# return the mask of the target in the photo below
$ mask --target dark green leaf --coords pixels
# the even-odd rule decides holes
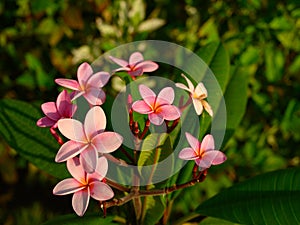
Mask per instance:
[[[299,201],[300,197],[300,168],[293,168],[279,171],[275,171],[257,176],[223,191],[215,196],[202,203],[195,211],[203,215],[215,217],[235,222],[246,224],[266,224],[279,225],[283,224],[287,225],[300,224],[300,217],[299,213],[300,207]]]
[[[69,215],[65,215],[57,217],[42,224],[45,225],[61,225],[59,224],[68,225],[81,225],[85,224],[92,225],[108,225],[115,224],[117,223],[113,223],[113,217],[109,216],[110,217],[103,218],[101,214],[95,214],[85,215],[82,217],[80,217],[74,214],[67,214]]]
[[[214,123],[218,124],[219,123],[223,123],[224,120],[226,120],[226,131],[225,136],[223,141],[223,145],[227,144],[226,143],[232,135],[239,124],[245,113],[248,96],[247,97],[248,77],[247,67],[237,67],[234,71],[228,84],[224,95],[226,107],[226,118],[224,118],[224,113],[221,107],[215,117]]]
[[[38,109],[27,103],[21,101],[4,99],[0,101],[0,133],[10,146],[12,147],[23,157],[34,164],[41,169],[58,178],[64,178],[68,176],[68,173],[63,163],[61,164],[55,163],[54,159],[59,147],[55,140],[50,133],[49,129],[37,127],[35,122],[42,116]]]
[[[216,218],[211,217],[207,217],[209,218],[205,218],[201,223],[200,221],[199,225],[239,225],[239,223],[233,223],[229,221]]]
[[[163,215],[165,207],[165,199],[161,196],[148,196],[144,198],[145,204],[145,215],[142,219],[143,222],[141,223],[144,225],[151,225],[156,224]]]
[[[212,71],[218,82],[223,92],[225,89],[229,79],[229,73],[230,65],[229,56],[226,50],[223,46],[221,42],[215,41],[217,42],[212,42],[205,46],[201,48],[197,51],[197,55],[205,62]]]

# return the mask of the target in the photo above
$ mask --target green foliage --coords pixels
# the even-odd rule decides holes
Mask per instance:
[[[293,168],[264,174],[251,178],[217,194],[212,198],[202,203],[196,210],[200,214],[219,218],[239,223],[246,224],[297,224],[300,222],[300,218],[298,212],[300,206],[298,200],[300,196],[300,170],[297,168]]]
[[[0,127],[1,135],[7,142],[13,148],[23,157],[34,164],[42,170],[58,178],[64,178],[68,176],[68,172],[67,172],[64,164],[59,164],[55,163],[54,159],[59,146],[51,135],[48,129],[43,129],[36,126],[37,121],[41,115],[40,111],[29,104],[21,101],[5,99],[0,101]]]
[[[0,135],[11,147],[5,147],[0,151],[5,152],[1,165],[6,165],[6,161],[16,164],[11,168],[26,167],[25,159],[52,175],[59,178],[68,176],[65,165],[54,163],[55,155],[59,147],[47,129],[37,128],[34,123],[42,116],[40,110],[30,104],[54,100],[58,91],[52,79],[60,77],[72,78],[76,76],[77,65],[83,61],[91,62],[104,52],[124,43],[137,40],[150,39],[170,41],[195,51],[209,66],[215,75],[224,94],[227,116],[225,137],[221,150],[225,152],[228,158],[224,165],[211,168],[204,183],[182,191],[178,191],[168,196],[165,206],[149,199],[149,206],[144,212],[145,223],[149,218],[150,223],[166,221],[168,213],[164,213],[162,221],[157,220],[162,214],[161,210],[155,211],[155,205],[159,204],[159,210],[166,206],[166,211],[170,213],[170,224],[178,218],[186,216],[195,209],[196,205],[225,187],[266,172],[291,166],[299,166],[300,116],[299,94],[300,90],[300,53],[300,6],[298,0],[278,1],[261,1],[257,0],[243,1],[162,1],[132,0],[128,1],[94,0],[84,2],[24,0],[16,1],[1,1],[0,6],[1,29],[0,34],[0,96],[7,99],[0,101]],[[193,163],[188,163],[182,170],[162,185],[171,186],[177,183],[184,183],[190,179]],[[1,194],[1,205],[4,223],[26,224],[12,218],[5,208],[11,198]],[[210,117],[204,114],[201,120],[202,129],[198,137],[203,137],[209,130],[211,123]],[[170,147],[167,140],[175,141],[180,133],[180,129],[175,129],[161,146]],[[142,153],[140,164],[155,162],[153,155]],[[215,104],[215,118],[222,121],[222,112],[218,111],[219,104]],[[215,218],[209,218],[200,223],[223,223]],[[214,102],[219,98],[209,92],[208,100]],[[104,106],[106,112],[110,112],[110,101]],[[19,169],[15,169],[16,177],[23,177]],[[29,212],[30,207],[23,211],[24,219]],[[144,117],[140,115],[139,120],[143,128]],[[32,211],[39,207],[43,211],[43,205],[33,206]],[[266,198],[273,204],[274,196],[270,196]],[[126,212],[127,207],[120,207],[120,212]],[[269,179],[273,179],[278,175],[271,173]],[[174,74],[171,69],[163,74]],[[282,205],[282,211],[286,212],[287,206]],[[11,98],[24,101],[7,100]],[[19,206],[24,204],[20,198]],[[174,159],[174,165],[179,162]],[[271,209],[277,210],[277,205]],[[231,190],[236,190],[234,185]]]
[[[88,214],[83,217],[78,217],[77,215],[71,214],[69,215],[63,215],[43,223],[43,225],[54,225],[58,224],[71,225],[78,225],[82,224],[97,225],[110,225],[115,224],[113,221],[114,218],[111,216],[104,218],[100,216],[102,215],[96,214]]]

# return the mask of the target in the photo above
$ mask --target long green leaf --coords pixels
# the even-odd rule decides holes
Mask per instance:
[[[205,46],[201,48],[197,51],[197,55],[205,62],[212,71],[218,82],[223,92],[225,91],[227,83],[228,83],[229,79],[230,61],[229,56],[226,50],[220,41],[216,41],[212,42]]]
[[[85,224],[92,225],[109,225],[113,224],[115,225],[117,223],[113,223],[113,217],[110,216],[110,217],[103,218],[100,214],[95,214],[85,215],[82,217],[80,217],[74,214],[67,214],[69,215],[65,215],[57,217],[42,224],[45,225],[61,225],[59,224],[68,225],[81,225]]]
[[[216,104],[215,110],[218,110],[221,99],[224,92],[228,85],[230,77],[230,72],[229,74],[230,67],[229,56],[226,50],[223,46],[221,42],[216,41],[209,44],[203,47],[197,51],[197,55],[205,62],[214,74],[214,79],[210,76],[205,76],[202,81],[204,85],[209,84],[213,84],[217,81],[223,93],[219,93],[219,91],[219,90],[215,89],[214,85],[209,85],[212,86],[212,90],[208,90],[209,99]],[[178,183],[176,184],[184,183],[191,179],[192,169],[194,164],[190,161],[185,167],[180,170],[180,172],[173,176],[171,184]],[[201,115],[200,122],[200,130],[199,137],[202,138],[206,134],[209,127],[211,123],[211,117],[205,113]],[[177,197],[181,191],[178,191],[172,194],[172,198]],[[219,115],[215,115],[214,119],[227,119]],[[192,132],[195,128],[195,124],[190,124],[190,128]],[[222,121],[220,122],[224,124],[226,122]],[[218,121],[214,121],[214,123],[218,123]],[[203,71],[204,74],[208,71]],[[200,74],[199,77],[203,77]],[[214,93],[218,93],[216,96]],[[217,114],[217,111],[213,113]],[[189,119],[188,117],[183,119]]]
[[[228,84],[224,95],[226,107],[226,131],[225,136],[223,140],[223,147],[232,135],[242,119],[244,115],[246,108],[248,96],[247,97],[248,76],[247,67],[237,67],[234,71]],[[223,115],[224,113],[221,108],[220,108],[215,117],[214,123],[218,124],[219,123],[223,123],[224,116]]]
[[[196,209],[196,212],[208,216],[215,217],[238,223],[247,224],[266,225],[264,224],[280,225],[284,224],[287,225],[300,224],[300,206],[299,202],[300,196],[300,168],[292,168],[259,175],[225,190],[204,202]]]
[[[211,217],[207,217],[209,218],[206,218],[198,224],[201,225],[239,225],[239,223],[233,223],[229,221],[216,218]]]
[[[145,225],[152,225],[157,223],[163,215],[165,208],[165,198],[164,198],[161,196],[146,196],[144,199],[145,202],[146,200],[145,214],[143,218],[142,219],[142,224]]]
[[[146,137],[142,144],[141,151],[138,162],[138,169],[144,180],[143,183],[145,182],[148,185],[155,184],[155,181],[162,181],[162,176],[167,178],[171,175],[173,168],[174,159],[172,153],[173,151],[169,135],[165,133],[160,134],[158,133],[152,133]],[[166,166],[161,162],[163,161],[168,165]]]
[[[14,100],[2,99],[4,100],[0,100],[0,134],[7,142],[14,149],[23,157],[41,169],[54,176],[61,179],[67,177],[68,173],[64,164],[55,163],[54,159],[59,147],[55,140],[50,133],[48,129],[37,127],[35,122],[42,116],[38,109],[25,102]]]

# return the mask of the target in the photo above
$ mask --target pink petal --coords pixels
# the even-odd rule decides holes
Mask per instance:
[[[99,134],[93,138],[92,142],[96,147],[97,151],[100,153],[109,153],[114,151],[118,149],[121,145],[123,141],[123,137],[117,133],[113,132],[104,132]]]
[[[55,186],[53,190],[53,194],[58,195],[65,195],[79,191],[85,188],[85,186],[83,185],[75,179],[73,178],[68,178],[61,181]]]
[[[162,115],[165,120],[175,120],[179,118],[180,116],[180,111],[176,106],[172,105],[164,105],[160,107],[156,110],[160,110],[160,114]]]
[[[131,76],[139,76],[143,74],[143,69],[141,68],[136,68],[132,70],[128,70],[128,74]]]
[[[79,84],[81,87],[86,85],[87,82],[90,77],[93,73],[92,67],[87,63],[85,62],[81,64],[78,68],[77,72],[77,76]]]
[[[209,102],[207,102],[204,100],[200,101],[202,102],[204,108],[208,113],[212,118],[213,116],[213,111],[211,107],[208,103]]]
[[[226,159],[226,158],[225,154],[220,151],[216,150],[212,150],[207,152],[206,152],[202,155],[202,159],[199,161],[198,166],[202,168],[203,169],[209,168],[212,165],[217,165],[223,163]]]
[[[94,106],[96,107],[93,107],[87,112],[84,123],[84,127],[85,133],[88,139],[90,140],[99,133],[103,131],[105,129],[106,125],[106,117],[104,112],[103,109],[98,106]]]
[[[56,121],[61,118],[61,116],[58,112],[56,106],[57,105],[53,102],[46,102],[41,105],[41,108],[45,115],[51,119],[55,121]]]
[[[37,126],[42,127],[51,127],[57,122],[53,120],[52,120],[47,117],[42,117],[44,118],[39,119],[36,124]]]
[[[197,96],[203,96],[203,98],[206,98],[207,96],[207,91],[205,87],[201,81],[196,87],[195,90],[194,90]]]
[[[97,166],[94,173],[91,174],[87,174],[88,180],[90,180],[95,179],[100,181],[104,178],[105,178],[106,175],[108,170],[108,162],[106,158],[107,157],[102,156],[98,158]]]
[[[78,216],[83,216],[84,214],[87,209],[89,203],[90,195],[89,188],[85,188],[84,190],[79,191],[75,193],[74,194],[72,200],[72,205],[74,210]]]
[[[80,97],[81,96],[85,94],[85,91],[74,91],[72,95],[71,101],[73,101]]]
[[[195,151],[191,148],[185,148],[181,150],[179,154],[179,158],[185,160],[193,160],[197,158],[198,158],[195,153]]]
[[[162,114],[150,113],[148,116],[149,119],[152,124],[157,125],[161,125],[163,123],[164,119]]]
[[[174,100],[175,96],[173,88],[169,87],[165,87],[167,88],[163,88],[159,93],[157,97],[155,105],[158,106],[158,105],[167,104],[172,104]]]
[[[214,139],[212,135],[209,134],[207,135],[203,138],[203,140],[201,144],[201,149],[205,151],[210,150],[215,150]]]
[[[92,105],[101,105],[105,102],[106,98],[106,95],[104,91],[98,88],[90,87],[84,95],[83,95],[88,102]]]
[[[84,184],[86,180],[86,174],[80,162],[78,157],[74,157],[68,160],[67,161],[67,166],[68,170],[73,177],[78,181]]]
[[[62,145],[57,153],[55,158],[55,162],[63,162],[69,159],[74,157],[79,154],[86,148],[89,146],[87,144],[74,141],[70,140],[72,141],[68,141]]]
[[[161,110],[160,114],[162,114],[164,119],[170,121],[175,120],[179,118],[181,114],[179,109],[175,106],[171,105],[164,105],[158,108]]]
[[[82,166],[87,173],[93,173],[95,170],[97,166],[98,153],[94,147],[90,145],[90,146],[83,151],[81,152],[80,157],[80,161],[82,165]]]
[[[148,114],[152,112],[153,111],[151,107],[143,100],[139,100],[135,102],[132,105],[132,109],[137,112],[143,114]]]
[[[192,82],[183,74],[181,74],[182,78],[183,76],[184,78],[187,82],[188,86],[188,89],[192,91],[193,93],[194,89],[194,86]]]
[[[201,115],[203,111],[203,106],[201,100],[192,98],[192,101],[197,115]]]
[[[135,65],[135,64],[144,60],[143,55],[139,52],[135,52],[131,54],[129,60],[129,65]]]
[[[144,71],[142,72],[152,72],[158,69],[158,64],[154,62],[150,61],[146,61],[142,62],[138,63],[139,64],[135,67],[140,68]]]
[[[194,91],[192,90],[191,90],[185,85],[181,83],[176,83],[175,86],[182,89],[187,91],[191,93]]]
[[[62,119],[58,121],[58,128],[61,133],[66,137],[71,140],[77,141],[78,142],[87,143],[87,138],[86,138],[84,130],[83,125],[80,121],[73,119],[65,118],[67,119]]]
[[[188,142],[193,150],[196,152],[198,152],[199,148],[200,148],[200,144],[199,140],[190,134],[191,133],[186,132],[185,134]]]
[[[129,63],[126,61],[122,59],[117,58],[110,56],[108,57],[115,63],[123,67],[126,67]]]
[[[74,108],[76,108],[76,105],[72,105],[70,97],[66,90],[63,90],[58,96],[56,101],[56,105],[59,113],[62,117],[67,118],[73,117],[72,116],[75,111]]]
[[[198,158],[195,160],[195,161],[198,166],[200,167],[200,171],[202,171],[206,169],[211,167],[211,165],[212,165],[210,161]]]
[[[114,196],[114,193],[112,189],[106,184],[102,182],[98,181],[93,181],[95,182],[90,183],[89,188],[90,186],[90,196],[99,201],[104,201],[110,199]]]
[[[96,88],[100,88],[106,85],[110,78],[110,74],[106,72],[100,72],[93,74],[89,80],[88,79],[87,86],[91,86]]]
[[[142,84],[140,85],[139,86],[139,91],[141,96],[144,100],[149,106],[154,106],[155,98],[156,100],[156,95],[151,89],[146,86]]]
[[[227,159],[226,155],[222,152],[217,150],[210,150],[212,151],[208,151],[203,154],[203,159],[205,159],[205,160],[210,162],[213,165],[217,165],[222,163]]]
[[[55,79],[55,81],[58,85],[68,88],[72,90],[80,90],[80,88],[79,84],[76,80],[68,79]]]

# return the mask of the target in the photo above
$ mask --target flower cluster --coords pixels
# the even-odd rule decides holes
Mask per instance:
[[[126,71],[133,80],[147,72],[152,72],[158,69],[158,65],[154,62],[146,60],[140,52],[134,52],[127,61],[110,56],[110,60],[122,67],[114,70],[111,74],[103,71],[94,73],[92,67],[87,63],[83,63],[78,67],[77,80],[67,79],[56,79],[55,83],[72,91],[63,90],[58,96],[56,102],[48,102],[41,105],[42,110],[46,116],[37,121],[37,125],[41,127],[49,127],[52,134],[61,145],[54,160],[58,163],[66,162],[68,171],[73,177],[61,181],[54,187],[53,194],[58,195],[64,195],[73,193],[72,206],[77,215],[82,216],[87,209],[90,197],[101,202],[111,199],[115,194],[109,184],[113,184],[106,176],[108,169],[108,160],[118,161],[111,153],[119,149],[125,151],[122,147],[123,137],[118,133],[106,130],[106,115],[101,107],[106,101],[105,85],[109,82],[110,77],[121,71]],[[142,99],[133,101],[131,95],[128,95],[129,126],[132,132],[139,141],[147,134],[150,123],[156,126],[173,121],[172,127],[168,127],[168,133],[176,126],[184,108],[173,105],[175,94],[173,87],[165,87],[157,94],[146,85],[141,84],[138,88]],[[185,160],[194,160],[200,172],[206,170],[212,165],[222,164],[227,158],[221,151],[215,149],[213,135],[206,135],[202,141],[186,132],[186,139],[190,146],[180,151],[179,158]],[[201,115],[204,108],[210,116],[214,116],[212,109],[206,100],[208,93],[202,82],[195,87],[186,75],[182,75],[189,86],[176,82],[176,87],[188,91],[190,98],[186,105],[192,102],[197,115]],[[73,118],[79,106],[75,100],[81,96],[85,98],[90,107],[83,122]],[[133,120],[133,112],[147,115],[144,131],[140,132],[138,122]],[[61,135],[65,137],[66,141],[62,141]]]

